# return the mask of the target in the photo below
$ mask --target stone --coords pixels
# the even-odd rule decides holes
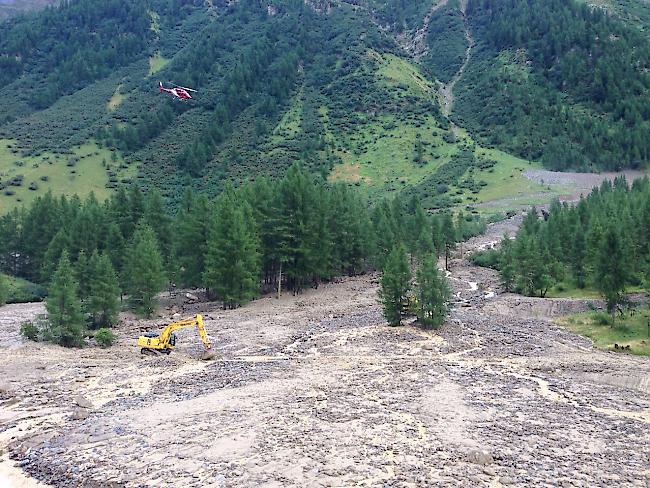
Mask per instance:
[[[89,417],[89,410],[84,408],[78,407],[80,408],[75,408],[72,413],[71,418],[73,420],[83,420]]]
[[[197,296],[189,292],[185,294],[186,299],[187,299],[191,301],[198,301],[198,297]]]
[[[80,407],[87,409],[93,408],[93,404],[88,400],[84,397],[80,395],[78,395],[74,398],[74,402]]]
[[[494,463],[492,455],[489,450],[472,450],[468,452],[468,461],[472,463],[484,466]]]

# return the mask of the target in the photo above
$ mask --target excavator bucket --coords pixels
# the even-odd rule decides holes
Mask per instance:
[[[206,361],[214,359],[216,355],[216,353],[210,349],[207,349],[203,351],[203,352],[200,359]]]

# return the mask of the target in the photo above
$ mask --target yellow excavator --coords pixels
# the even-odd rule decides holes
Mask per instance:
[[[198,314],[194,317],[172,323],[165,327],[161,333],[150,332],[138,338],[137,344],[141,349],[142,354],[156,355],[159,354],[170,354],[176,344],[176,336],[173,332],[179,329],[193,327],[197,327],[199,335],[204,347],[204,350],[201,356],[201,360],[209,360],[214,358],[215,354],[212,350],[212,345],[208,338],[203,321],[202,315]]]

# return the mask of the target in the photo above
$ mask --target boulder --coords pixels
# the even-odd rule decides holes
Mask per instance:
[[[74,399],[74,401],[78,406],[86,409],[90,409],[93,408],[93,404],[88,400],[84,397],[80,395],[77,395]]]
[[[494,462],[491,452],[487,450],[470,450],[467,456],[469,462],[483,466],[491,464]]]
[[[89,409],[79,407],[74,409],[71,415],[71,419],[74,420],[83,420],[89,417]]]

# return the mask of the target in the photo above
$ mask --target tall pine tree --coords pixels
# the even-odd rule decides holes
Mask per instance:
[[[405,249],[403,245],[396,246],[388,257],[380,281],[380,298],[383,308],[383,313],[390,326],[395,326],[400,325],[407,308],[408,294],[411,288],[411,271]]]
[[[240,200],[233,189],[229,187],[219,196],[215,208],[215,217],[210,231],[207,247],[203,277],[205,285],[223,301],[224,307],[234,308],[251,300],[258,293],[261,274],[261,268],[259,250],[260,245],[255,222],[252,215],[252,211],[248,203]]]
[[[423,259],[421,264],[416,273],[416,280],[417,282],[415,291],[417,299],[417,316],[420,323],[427,327],[437,327],[442,324],[449,311],[449,303],[451,296],[451,291],[446,278],[437,268],[437,260],[435,255],[428,255]]]
[[[50,284],[46,305],[48,315],[49,327],[46,337],[65,347],[82,347],[84,342],[84,319],[81,309],[81,304],[77,294],[78,286],[73,277],[73,271],[67,251],[63,251],[56,270]]]
[[[165,283],[165,278],[163,262],[155,234],[147,224],[141,221],[136,228],[127,250],[124,271],[126,275],[126,290],[129,295],[130,300],[137,312],[149,317],[155,310],[155,297],[162,289]]]
[[[120,292],[118,280],[110,259],[106,254],[99,254],[96,250],[92,256],[89,263],[90,276],[89,283],[88,298],[86,304],[86,310],[90,314],[92,322],[94,328],[105,327],[109,327],[116,324],[119,310],[119,303],[118,299]]]

